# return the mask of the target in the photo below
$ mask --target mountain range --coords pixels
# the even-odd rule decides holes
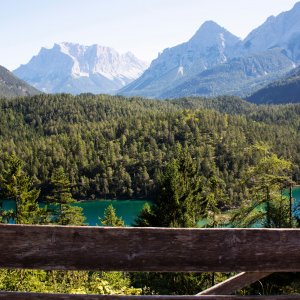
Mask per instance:
[[[22,65],[14,71],[15,75],[42,91],[50,93],[64,92],[77,94],[85,92],[119,94],[127,96],[142,96],[152,98],[173,98],[191,96],[237,95],[251,99],[251,95],[274,82],[282,81],[290,76],[290,72],[300,64],[300,1],[291,10],[268,18],[262,25],[255,29],[243,40],[234,35],[213,21],[206,21],[188,41],[174,47],[165,49],[150,65],[136,58],[132,53],[120,54],[111,48],[96,45],[86,46],[70,43],[55,44],[52,49],[42,48],[37,56],[33,57],[26,65]]]
[[[242,96],[248,95],[278,78],[295,67],[300,63],[300,1],[290,11],[282,13],[276,17],[270,17],[259,27],[251,32],[245,39],[241,40],[216,23],[211,21],[205,22],[189,41],[173,48],[165,49],[159,57],[155,59],[141,77],[119,91],[122,95],[140,95],[149,97],[172,98],[184,96],[199,95],[211,96],[223,94],[230,94]]]
[[[97,45],[87,46],[71,43],[65,43],[56,44],[50,49],[42,48],[36,57],[35,55],[26,65],[22,65],[14,71],[14,74],[42,91],[49,93],[55,93],[64,92],[74,94],[88,92],[97,94],[102,93],[113,93],[140,76],[147,67],[147,63],[140,60],[131,53],[120,54],[112,48]]]
[[[0,66],[0,95],[3,97],[7,97],[26,96],[40,94],[40,91],[39,91],[20,79],[15,76],[8,70],[2,66]]]

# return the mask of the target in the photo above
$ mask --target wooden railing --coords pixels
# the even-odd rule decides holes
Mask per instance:
[[[0,225],[0,267],[14,269],[73,270],[118,271],[192,272],[244,272],[212,288],[193,296],[129,296],[97,295],[65,295],[43,294],[8,292],[4,291],[0,292],[0,299],[13,300],[31,300],[35,299],[56,300],[80,299],[99,300],[117,300],[133,299],[137,300],[170,299],[186,300],[191,299],[256,299],[300,299],[300,295],[286,296],[233,296],[227,295],[248,285],[274,272],[295,272],[300,271],[300,230],[294,229],[181,229],[159,228],[128,228],[82,227],[38,226],[15,225]]]

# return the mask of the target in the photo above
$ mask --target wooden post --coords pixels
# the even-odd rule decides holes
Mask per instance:
[[[216,285],[197,294],[196,296],[207,295],[228,295],[232,294],[237,291],[265,277],[273,273],[265,272],[244,272],[239,274],[238,274]]]

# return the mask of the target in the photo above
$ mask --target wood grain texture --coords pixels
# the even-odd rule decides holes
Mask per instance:
[[[149,228],[120,228],[86,227],[37,226],[15,225],[0,225],[0,267],[4,268],[78,270],[140,271],[197,272],[207,272],[211,271],[222,272],[289,272],[295,272],[300,271],[300,230],[294,229],[183,229]]]
[[[75,300],[213,300],[217,299],[224,300],[249,300],[253,299],[262,300],[293,300],[300,299],[300,295],[272,296],[217,296],[219,295],[211,296],[157,296],[159,295],[151,296],[128,296],[106,295],[79,295],[57,294],[41,294],[29,293],[7,292],[0,292],[0,299],[11,300]]]
[[[239,274],[236,274],[238,275],[232,277],[227,280],[216,285],[199,293],[195,296],[206,295],[228,295],[232,294],[237,291],[241,290],[242,288],[246,287],[259,280],[268,276],[273,273],[263,272],[243,272]]]

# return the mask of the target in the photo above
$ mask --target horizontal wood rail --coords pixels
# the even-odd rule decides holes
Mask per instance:
[[[120,228],[86,227],[35,226],[17,225],[0,225],[0,268],[40,269],[49,270],[84,270],[141,271],[184,272],[245,272],[295,272],[300,271],[300,230],[294,229],[180,229],[158,228]]]
[[[295,272],[300,271],[300,230],[294,229],[183,229],[161,228],[124,228],[90,227],[37,226],[31,225],[6,225],[0,224],[0,268],[24,269],[63,270],[127,271],[184,272],[245,272],[195,296],[125,296],[81,295],[62,295],[7,292],[0,292],[0,299],[15,300],[51,299],[56,300],[80,299],[99,300],[144,300],[164,299],[184,300],[194,299],[300,299],[300,295],[288,296],[244,296],[220,296],[214,294],[223,293],[230,293],[266,276],[273,272]]]
[[[223,295],[217,296],[213,295],[201,296],[163,296],[159,295],[143,296],[130,296],[108,295],[85,295],[71,294],[73,295],[65,294],[51,294],[29,293],[7,292],[0,292],[0,299],[11,300],[216,300],[214,299],[223,300],[293,300],[300,299],[300,295],[292,295],[270,296],[245,296]]]
[[[107,295],[80,295],[72,294],[74,295],[62,294],[50,294],[28,293],[2,292],[0,292],[0,299],[11,300],[213,300],[217,299],[224,300],[272,300],[293,300],[300,299],[300,295],[296,295],[270,296],[230,296],[232,295],[224,296],[162,296],[158,295],[150,296],[129,296]]]

